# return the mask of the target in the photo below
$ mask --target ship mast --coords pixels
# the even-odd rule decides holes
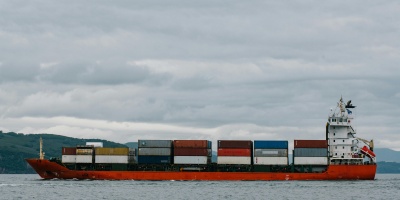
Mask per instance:
[[[43,151],[43,141],[41,136],[40,138],[40,149],[39,156],[40,160],[43,160],[45,155],[45,153]]]

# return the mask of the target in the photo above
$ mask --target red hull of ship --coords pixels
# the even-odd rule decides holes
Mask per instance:
[[[262,181],[285,180],[374,180],[376,172],[376,165],[329,165],[327,171],[320,173],[298,173],[276,172],[179,172],[157,171],[92,171],[70,170],[56,163],[47,160],[33,159],[27,159],[27,161],[42,178],[47,179],[52,179],[56,178],[63,179],[81,179],[104,180],[183,180],[187,181],[191,180],[208,181],[236,181],[240,180],[247,181]]]

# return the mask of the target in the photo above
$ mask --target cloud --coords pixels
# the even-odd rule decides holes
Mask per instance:
[[[352,99],[357,108],[357,117],[361,135],[372,138],[379,138],[373,132],[381,132],[382,142],[377,145],[394,148],[394,144],[382,140],[399,141],[394,135],[398,134],[399,92],[399,27],[397,22],[399,5],[396,1],[376,2],[329,2],[322,5],[318,1],[296,2],[275,2],[257,1],[251,2],[233,1],[229,3],[210,1],[193,2],[179,1],[107,2],[89,1],[69,3],[42,0],[34,3],[24,3],[13,1],[3,2],[0,11],[2,15],[0,35],[0,121],[4,130],[31,132],[47,131],[68,135],[95,136],[97,132],[105,138],[126,138],[132,130],[149,138],[166,137],[186,138],[185,132],[190,132],[192,137],[228,138],[318,138],[324,135],[324,126],[329,108],[334,107],[339,98]],[[162,125],[155,130],[120,129],[124,123]],[[86,127],[84,123],[72,124],[73,119],[94,125]],[[101,125],[113,126],[111,122],[118,123],[117,127],[107,128]],[[27,119],[40,119],[41,123],[35,123]],[[59,117],[66,120],[53,123]]]

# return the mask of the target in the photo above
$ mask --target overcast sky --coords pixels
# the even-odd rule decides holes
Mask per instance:
[[[0,130],[24,133],[49,133],[81,138],[98,138],[124,143],[144,139],[209,139],[215,141],[219,139],[280,139],[289,140],[292,147],[294,139],[325,139],[325,125],[331,107],[335,107],[342,94],[345,101],[350,100],[357,106],[355,126],[359,138],[374,139],[376,147],[384,147],[400,150],[400,22],[400,2],[396,0],[322,1],[313,0],[299,1],[186,1],[131,1],[64,1],[40,0],[34,1],[0,0]]]

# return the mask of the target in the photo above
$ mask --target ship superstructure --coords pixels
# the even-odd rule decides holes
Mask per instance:
[[[369,141],[361,138],[356,137],[356,131],[353,126],[355,118],[353,113],[356,106],[352,105],[351,100],[350,100],[345,104],[342,98],[340,98],[336,109],[332,110],[328,118],[327,126],[326,131],[326,135],[328,142],[328,148],[330,160],[330,164],[363,164],[366,155],[370,160],[368,161],[375,164],[375,155],[373,152],[373,140]],[[365,145],[361,147],[360,145]]]

